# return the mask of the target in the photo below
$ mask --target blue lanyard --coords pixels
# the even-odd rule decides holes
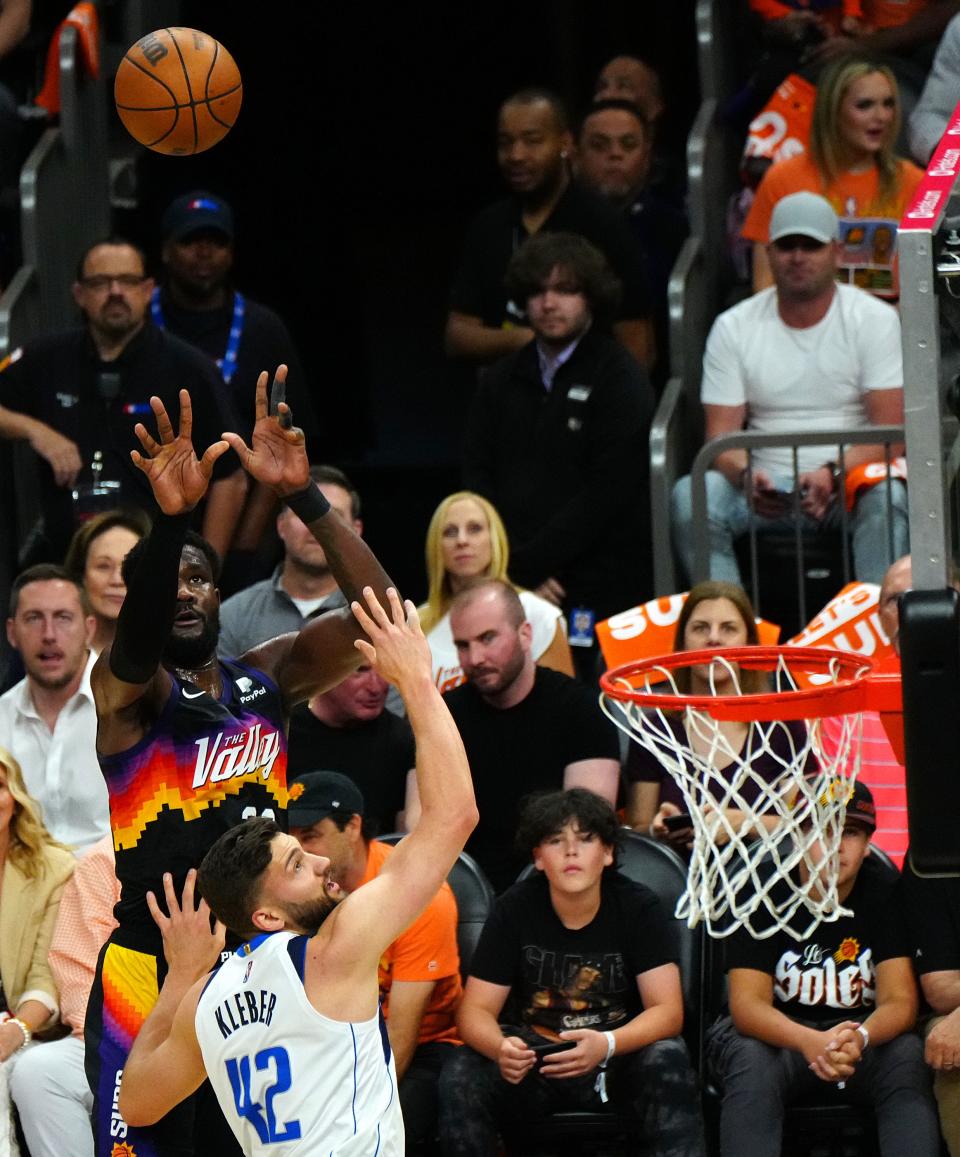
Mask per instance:
[[[239,347],[244,325],[245,301],[241,293],[235,290],[232,318],[225,351],[223,357],[216,360],[216,364],[221,373],[224,383],[229,385],[236,369]],[[158,286],[153,292],[151,299],[151,313],[154,324],[161,329],[165,329],[166,325],[160,303],[160,290]]]

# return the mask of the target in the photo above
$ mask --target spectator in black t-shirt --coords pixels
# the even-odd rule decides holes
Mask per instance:
[[[651,890],[613,872],[619,828],[613,808],[591,792],[577,789],[546,794],[527,803],[516,840],[533,859],[537,872],[499,898],[480,935],[458,1015],[458,1028],[466,1047],[447,1063],[440,1080],[440,1132],[445,1155],[486,1157],[496,1151],[497,1132],[511,1121],[529,1123],[558,1109],[598,1110],[607,1102],[619,1112],[636,1114],[643,1125],[646,1154],[688,1157],[704,1153],[696,1083],[682,1038],[683,1004],[676,948],[667,913]],[[566,1042],[567,1049],[537,1053]],[[501,1024],[502,1014],[516,1023]]]
[[[914,1031],[918,996],[911,967],[909,942],[897,897],[897,883],[867,859],[876,817],[870,790],[858,783],[849,802],[840,845],[837,884],[839,902],[851,913],[798,938],[783,930],[757,941],[743,928],[726,941],[730,1015],[718,1021],[709,1034],[707,1059],[724,1091],[720,1130],[723,1156],[780,1157],[784,1105],[816,1090],[826,1099],[850,1100],[874,1109],[883,1157],[938,1155],[940,1133],[919,1037]],[[801,880],[809,875],[804,861]]]
[[[218,441],[223,430],[237,430],[233,409],[212,363],[180,339],[157,328],[147,318],[153,284],[141,250],[121,238],[111,238],[92,245],[80,259],[72,294],[84,317],[84,326],[35,338],[0,362],[0,438],[27,441],[41,459],[39,503],[44,522],[42,547],[31,561],[61,560],[79,519],[109,507],[136,506],[153,513],[156,505],[144,474],[133,466],[129,453],[138,446],[134,425],[151,421],[150,396],[159,396],[169,414],[179,413],[179,389],[188,390],[192,404],[193,439],[204,447]],[[218,458],[202,514],[202,534],[221,555],[228,549],[247,490],[246,477],[234,454]]]
[[[525,856],[515,853],[514,836],[521,802],[532,792],[585,787],[615,804],[619,780],[619,744],[615,728],[599,709],[596,692],[560,672],[536,666],[530,650],[531,629],[515,589],[501,580],[482,580],[458,594],[450,609],[451,629],[466,682],[443,696],[464,740],[481,820],[465,848],[478,862],[498,893],[510,885],[524,865]],[[412,775],[409,780],[406,815],[408,827],[414,828],[420,811]]]
[[[286,400],[290,404],[296,424],[304,430],[309,450],[315,447],[318,429],[312,397],[296,346],[283,319],[271,308],[249,297],[233,285],[235,224],[231,205],[208,191],[196,190],[173,199],[161,220],[163,279],[151,297],[152,321],[202,351],[215,362],[232,399],[243,430],[253,430],[255,387],[260,372],[284,363],[288,367]],[[235,550],[252,553],[261,545],[277,504],[263,486],[252,485],[235,542]],[[235,588],[259,576],[235,568],[251,561],[247,555],[225,559],[228,586]]]
[[[389,685],[371,665],[364,664],[333,689],[317,696],[291,713],[288,740],[288,781],[319,769],[335,770],[349,777],[361,791],[366,804],[364,814],[373,836],[398,830],[397,814],[403,809],[406,780],[415,763],[414,741],[409,722],[384,709]]]
[[[650,305],[642,254],[620,214],[595,194],[571,182],[568,159],[574,149],[566,112],[559,98],[543,89],[527,89],[513,95],[501,106],[498,117],[497,152],[500,171],[512,195],[480,212],[468,229],[461,264],[452,289],[445,337],[447,353],[483,364],[523,347],[533,336],[526,317],[525,302],[509,298],[503,282],[511,256],[527,237],[540,231],[563,231],[583,235],[604,254],[624,287],[621,306],[613,332],[643,366],[651,365],[654,355]]]

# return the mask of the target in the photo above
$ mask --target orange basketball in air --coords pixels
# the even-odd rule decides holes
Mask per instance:
[[[127,51],[118,68],[113,89],[117,111],[126,129],[138,142],[155,151],[170,155],[191,155],[209,149],[225,136],[237,118],[242,100],[242,82],[235,60],[217,40],[198,30],[180,27],[157,29],[141,38]]]

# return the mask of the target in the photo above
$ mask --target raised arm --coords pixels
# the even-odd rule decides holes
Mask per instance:
[[[420,914],[441,886],[478,819],[471,776],[463,744],[455,724],[432,679],[431,656],[412,602],[406,602],[406,612],[393,588],[388,593],[389,615],[369,589],[365,590],[366,611],[356,602],[353,611],[370,641],[359,640],[355,646],[382,676],[396,685],[404,701],[417,746],[416,770],[421,811],[416,830],[399,843],[376,878],[349,896],[339,914],[335,934],[345,958],[355,955],[371,962]]]
[[[368,546],[328,503],[310,476],[303,431],[293,426],[290,409],[282,400],[271,414],[267,398],[267,374],[262,372],[257,383],[256,420],[250,448],[236,433],[224,433],[225,440],[235,449],[247,473],[269,488],[297,514],[322,546],[331,570],[348,603],[357,599],[364,587],[369,587],[383,601],[391,581]],[[363,661],[353,644],[362,634],[353,615],[346,608],[312,620],[295,636],[272,640],[248,653],[250,662],[274,676],[289,706],[302,702],[340,682]],[[286,366],[279,366],[275,377],[281,393],[286,379]]]
[[[130,451],[134,464],[147,476],[160,510],[144,548],[144,552],[128,586],[112,647],[101,654],[90,679],[99,717],[98,750],[107,753],[125,748],[131,741],[129,723],[120,715],[144,698],[153,698],[155,707],[163,702],[170,685],[170,677],[159,664],[176,612],[179,565],[189,523],[189,515],[207,491],[215,462],[230,448],[225,440],[212,444],[198,460],[192,442],[192,408],[189,393],[181,389],[179,430],[176,434],[160,398],[151,397],[151,407],[156,418],[159,442],[139,422],[134,428],[144,452]]]

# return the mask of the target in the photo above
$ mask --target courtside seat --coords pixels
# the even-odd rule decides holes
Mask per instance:
[[[635,1118],[604,1111],[592,1112],[568,1111],[531,1122],[529,1129],[515,1128],[503,1137],[506,1152],[513,1157],[535,1153],[549,1157],[588,1152],[600,1145],[605,1153],[612,1147],[627,1146],[627,1152],[636,1152],[640,1137]],[[618,870],[630,879],[645,885],[654,892],[671,915],[686,886],[687,868],[680,856],[670,847],[650,837],[628,829],[623,832],[622,848],[618,858]],[[694,1067],[698,1067],[700,1028],[701,938],[699,930],[690,930],[683,921],[674,919],[685,1009],[684,1035]],[[531,863],[519,876],[524,879],[536,870]]]
[[[789,1105],[784,1118],[782,1157],[875,1157],[879,1152],[875,1119],[872,1113],[851,1102],[835,1099],[823,1100],[813,1093]],[[705,1030],[722,1014],[726,1005],[727,987],[723,964],[722,942],[708,940],[704,949],[704,976],[702,1021]],[[722,1093],[704,1066],[701,1070],[704,1117],[709,1150],[719,1153],[718,1132]],[[869,869],[894,877],[900,875],[896,865],[885,851],[872,844],[867,862],[875,866]]]

